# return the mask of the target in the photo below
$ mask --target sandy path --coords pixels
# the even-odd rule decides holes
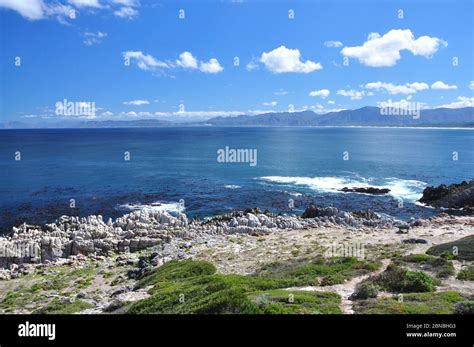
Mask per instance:
[[[341,308],[344,314],[353,314],[354,312],[352,308],[352,302],[349,298],[354,291],[357,284],[363,281],[369,277],[377,275],[384,271],[390,263],[390,259],[383,259],[382,262],[382,266],[377,270],[368,274],[360,276],[354,277],[344,283],[330,286],[316,286],[296,287],[286,288],[286,290],[291,291],[307,291],[328,292],[332,292],[337,294],[341,296]]]

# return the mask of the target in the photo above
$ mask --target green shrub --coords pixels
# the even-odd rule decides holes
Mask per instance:
[[[260,292],[250,295],[250,300],[257,305],[261,314],[338,314],[342,313],[340,307],[341,300],[338,294],[326,292],[286,291],[288,290],[270,290],[272,291]]]
[[[462,260],[474,260],[474,234],[460,239],[431,247],[426,253],[432,255],[438,255],[446,256],[448,260],[454,258]],[[457,256],[453,252],[455,248],[453,247],[457,247]]]
[[[294,282],[286,278],[271,278],[257,275],[249,276],[216,274],[213,266],[207,262],[187,260],[170,262],[157,269],[140,282],[138,286],[154,286],[150,291],[151,297],[136,302],[129,307],[128,312],[133,314],[144,313],[192,314],[251,314],[284,313],[340,313],[340,296],[333,293],[317,293],[296,291],[292,292],[278,289],[287,287]],[[289,300],[289,294],[293,294],[293,300]]]
[[[354,300],[373,298],[377,297],[379,290],[378,286],[370,282],[364,282],[357,284],[357,285],[354,292],[349,299]]]
[[[433,278],[421,271],[408,271],[404,268],[392,263],[388,266],[386,270],[374,279],[372,281],[383,289],[387,291],[398,293],[421,292],[430,292],[435,290],[435,284]]]
[[[71,301],[55,298],[45,307],[38,310],[33,313],[40,314],[70,314],[82,311],[86,309],[94,307],[94,305],[90,303],[80,300]]]
[[[408,271],[406,274],[406,278],[403,284],[403,292],[429,292],[434,291],[434,287],[433,280],[430,276],[423,272],[419,271],[414,272]]]
[[[455,312],[455,305],[459,302],[465,300],[461,294],[457,292],[437,292],[435,293],[421,293],[403,294],[403,300],[399,300],[398,297],[389,298],[385,297],[381,298],[364,300],[359,300],[354,302],[354,312],[360,314],[451,314]]]
[[[470,300],[468,301],[464,301],[456,303],[454,307],[454,313],[457,314],[474,314],[474,301]]]
[[[321,286],[329,286],[333,285],[340,284],[344,283],[345,279],[345,277],[341,274],[331,274],[326,276],[321,279]]]
[[[474,265],[471,265],[461,269],[457,276],[457,279],[462,280],[474,281]]]
[[[424,270],[433,271],[437,278],[445,278],[454,275],[455,271],[454,267],[451,261],[444,257],[439,257],[423,254],[410,254],[394,261],[398,264],[411,263],[415,263],[421,265]]]

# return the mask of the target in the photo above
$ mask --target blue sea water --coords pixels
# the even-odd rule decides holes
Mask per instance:
[[[62,214],[77,215],[101,214],[107,217],[116,217],[134,209],[153,208],[175,211],[182,208],[177,202],[184,199],[184,212],[191,216],[205,217],[237,209],[252,207],[267,208],[275,212],[291,212],[288,206],[289,198],[294,201],[294,212],[299,213],[309,204],[332,205],[349,211],[370,208],[402,219],[432,215],[438,211],[415,203],[427,185],[449,184],[474,178],[474,131],[467,129],[355,128],[294,128],[290,127],[258,128],[174,127],[167,128],[0,130],[0,225],[5,232],[12,224],[52,222]],[[257,149],[257,165],[252,166],[248,163],[222,163],[217,161],[217,151],[226,147],[237,149]],[[375,196],[338,192],[342,187],[361,187],[366,186],[385,187],[392,190],[387,196]],[[20,152],[22,160],[15,160],[15,152]],[[75,199],[75,208],[70,208],[70,199]],[[130,152],[130,160],[124,160],[125,152]],[[458,160],[453,160],[453,152],[457,152]]]

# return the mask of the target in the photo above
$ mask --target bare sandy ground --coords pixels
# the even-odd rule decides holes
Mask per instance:
[[[252,274],[263,265],[272,262],[308,257],[325,255],[327,248],[336,245],[346,244],[363,245],[366,259],[385,258],[397,252],[401,254],[423,253],[431,246],[456,240],[466,236],[474,234],[474,217],[436,217],[429,224],[413,228],[406,234],[397,233],[398,229],[375,229],[371,228],[357,229],[350,229],[339,227],[283,231],[257,237],[248,235],[232,235],[222,236],[228,242],[220,242],[216,245],[208,244],[197,245],[193,252],[196,252],[195,259],[207,260],[215,264],[220,273]],[[403,239],[425,239],[427,244],[411,244],[403,243]]]
[[[342,284],[327,286],[316,286],[292,288],[288,288],[289,291],[296,290],[333,292],[339,294],[342,299],[341,308],[345,314],[353,314],[352,301],[348,299],[354,291],[356,285],[370,276],[383,272],[390,263],[389,257],[397,253],[403,255],[408,254],[425,253],[431,246],[456,240],[466,236],[474,234],[474,217],[436,217],[423,226],[413,228],[406,234],[400,234],[397,229],[374,229],[370,228],[354,230],[339,227],[300,230],[291,230],[270,234],[256,238],[246,235],[226,236],[233,241],[216,248],[203,247],[198,253],[195,258],[209,261],[215,264],[219,272],[226,273],[252,274],[263,265],[267,263],[326,255],[326,249],[332,245],[351,244],[364,245],[364,257],[368,259],[381,259],[383,266],[373,273],[353,278]],[[437,288],[438,291],[452,290],[467,294],[474,294],[474,282],[457,280],[454,276],[442,281],[442,285]],[[428,243],[403,243],[409,239],[423,239]],[[462,266],[461,262],[455,261],[456,275]],[[380,292],[380,297],[388,294]]]

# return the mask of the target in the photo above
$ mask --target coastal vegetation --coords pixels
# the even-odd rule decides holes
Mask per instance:
[[[227,275],[217,274],[214,266],[208,262],[186,260],[188,261],[173,261],[164,265],[142,280],[138,286],[153,286],[150,290],[151,297],[137,302],[130,307],[129,313],[172,313],[267,314],[311,313],[340,313],[340,296],[333,293],[314,293],[299,291],[289,291],[281,289],[301,282],[301,279],[295,279],[289,276],[279,276],[267,277],[257,275],[253,276]]]

